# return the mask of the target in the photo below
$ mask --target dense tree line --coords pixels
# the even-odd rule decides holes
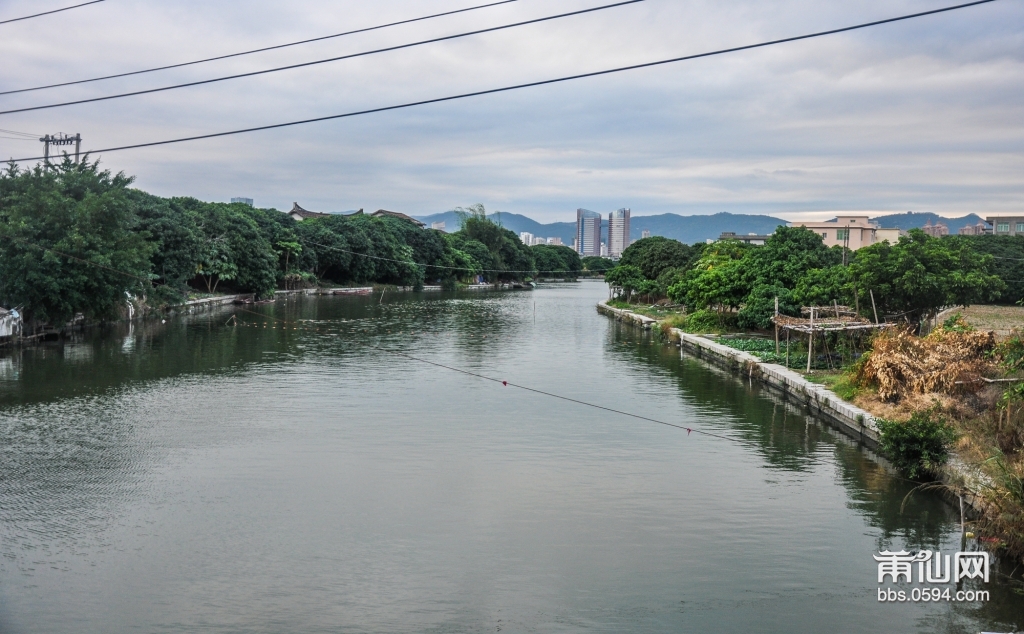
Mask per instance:
[[[689,246],[663,238],[642,239],[626,249],[617,267],[605,276],[628,301],[638,296],[645,299],[667,298],[694,311],[711,311],[743,328],[770,328],[777,297],[783,314],[798,315],[800,306],[840,304],[857,307],[865,316],[876,309],[882,315],[921,319],[929,317],[943,307],[1000,301],[1013,302],[1024,298],[1024,283],[1012,287],[1002,279],[1024,280],[1024,238],[990,236],[933,238],[915,229],[895,243],[881,242],[853,252],[825,245],[820,235],[803,227],[779,227],[763,246],[753,246],[734,240]],[[1007,258],[1018,256],[1021,261],[993,259],[996,252]]]
[[[151,306],[181,303],[191,292],[243,292],[267,297],[276,289],[323,283],[417,285],[438,284],[451,288],[464,281],[506,282],[526,279],[535,274],[573,274],[584,269],[577,254],[567,247],[525,246],[514,233],[491,221],[482,205],[460,210],[464,226],[454,234],[425,229],[400,218],[361,215],[321,217],[298,222],[276,209],[256,209],[242,204],[207,203],[191,198],[161,198],[132,188],[133,178],[99,169],[97,161],[75,164],[67,159],[48,170],[37,167],[25,170],[12,164],[0,174],[0,305],[23,307],[29,320],[60,325],[80,313],[91,319],[116,318],[124,309],[127,298],[143,300]]]

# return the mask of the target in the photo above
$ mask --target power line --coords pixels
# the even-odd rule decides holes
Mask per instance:
[[[94,153],[113,152],[172,144],[269,130],[390,111],[504,92],[565,82],[709,57],[842,33],[966,8],[994,2],[998,0],[978,0],[973,2],[825,31],[697,54],[557,78],[418,101],[284,123],[274,124],[153,142],[135,144],[90,151]],[[8,160],[8,162],[42,161],[44,156]]]
[[[520,0],[502,0],[495,2],[414,18],[313,38],[278,45],[270,46],[239,52],[141,70],[121,73],[86,79],[21,89],[2,91],[0,95],[6,95],[95,82],[111,79],[137,75],[178,68],[291,47],[383,29],[456,14],[478,10],[519,1]]]
[[[0,115],[42,110],[123,98],[209,84],[279,72],[399,50],[493,32],[575,16],[642,2],[647,0],[624,0],[612,4],[559,14],[482,29],[366,51],[256,71],[249,72],[149,89],[59,103],[0,111]]]
[[[385,348],[355,340],[355,342],[377,351],[396,356],[481,379],[490,382],[500,384],[504,387],[510,387],[596,409],[681,430],[687,431],[688,435],[697,434],[737,443],[751,445],[755,444],[744,440],[672,423],[640,415],[537,389],[440,363],[432,361],[403,352]],[[249,313],[265,319],[281,323],[286,326],[296,323],[236,306],[236,310]]]
[[[36,134],[17,131],[12,130],[0,129],[0,133],[16,135],[28,138],[34,140],[38,139],[41,135]]]
[[[0,21],[0,25],[21,21],[44,16],[66,11],[106,1],[104,0],[93,0],[91,1],[54,10],[16,18]]]

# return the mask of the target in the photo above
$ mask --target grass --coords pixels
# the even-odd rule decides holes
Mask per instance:
[[[1024,329],[1024,306],[1006,306],[980,305],[957,310],[967,322],[976,329],[985,331],[990,330],[995,331],[997,335],[1007,335],[1014,329]]]

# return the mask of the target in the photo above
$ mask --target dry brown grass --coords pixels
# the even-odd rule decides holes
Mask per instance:
[[[940,394],[959,395],[977,392],[985,385],[981,378],[992,371],[992,363],[984,356],[995,347],[995,338],[992,332],[950,332],[940,329],[923,338],[917,337],[905,329],[894,328],[881,333],[875,338],[871,355],[859,368],[857,378],[860,383],[876,386],[879,399],[892,403],[901,401],[912,395]]]
[[[1020,330],[1024,329],[1024,307],[1018,306],[996,306],[982,305],[957,310],[971,326],[978,330],[989,331],[994,331],[997,336],[1007,336],[1015,329]]]

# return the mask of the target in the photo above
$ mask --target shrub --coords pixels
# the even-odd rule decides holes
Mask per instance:
[[[916,411],[907,422],[902,422],[880,418],[876,419],[881,438],[881,451],[900,470],[912,478],[918,478],[928,473],[933,473],[947,461],[949,447],[956,439],[956,434],[944,419],[933,410]]]

